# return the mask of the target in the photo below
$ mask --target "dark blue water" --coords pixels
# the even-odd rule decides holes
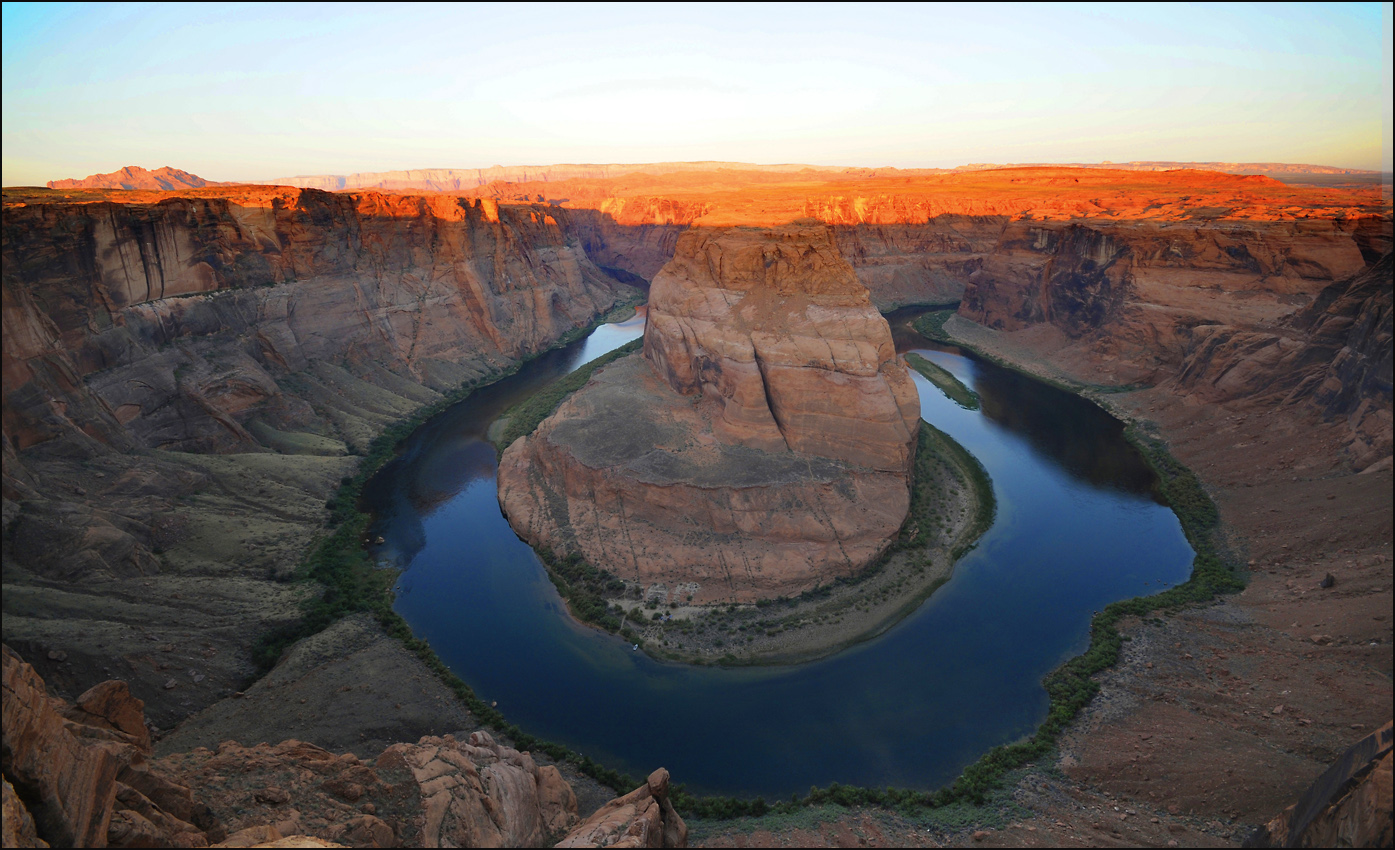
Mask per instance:
[[[369,488],[384,559],[404,565],[396,608],[456,673],[520,727],[637,776],[663,765],[694,791],[774,797],[832,783],[933,788],[948,782],[987,749],[1030,734],[1046,714],[1042,676],[1086,646],[1090,614],[1115,600],[1159,591],[1186,579],[1193,557],[1174,515],[1151,497],[1152,475],[1121,435],[1120,423],[1078,398],[953,351],[926,350],[924,340],[898,329],[898,349],[915,350],[952,372],[983,397],[982,411],[964,411],[917,375],[923,416],[978,456],[992,477],[998,502],[998,520],[945,586],[888,633],[825,660],[780,668],[697,668],[656,662],[622,641],[571,621],[532,550],[515,536],[496,505],[494,450],[479,438],[496,413],[536,386],[643,332],[638,320],[535,362],[522,374],[473,397],[422,428]]]

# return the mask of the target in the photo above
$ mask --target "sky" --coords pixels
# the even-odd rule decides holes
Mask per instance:
[[[10,187],[113,171],[126,165],[178,167],[214,181],[254,181],[286,176],[433,167],[694,160],[940,168],[971,163],[1163,160],[1304,163],[1392,171],[1392,4],[889,4],[700,5],[94,4],[5,4],[3,10],[2,184]]]

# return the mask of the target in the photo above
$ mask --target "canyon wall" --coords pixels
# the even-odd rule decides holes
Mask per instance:
[[[148,203],[7,204],[3,230],[4,522],[5,637],[39,664],[46,679],[70,695],[120,668],[162,729],[243,687],[256,670],[250,656],[255,638],[297,621],[303,594],[289,580],[324,525],[326,502],[380,430],[470,381],[484,381],[592,321],[630,290],[594,266],[568,229],[568,211],[474,200],[337,194],[276,188],[211,190],[208,197],[175,197]]]
[[[617,289],[565,232],[566,212],[445,199],[288,192],[245,200],[175,198],[153,205],[35,205],[6,211],[4,244],[5,434],[19,449],[75,433],[121,448],[139,447],[208,452],[256,449],[270,430],[310,433],[336,443],[363,445],[372,434],[353,420],[380,421],[401,412],[401,398],[417,403],[538,351],[611,306]],[[339,385],[348,385],[358,404],[330,400]]]
[[[615,275],[653,280],[694,226],[821,222],[877,307],[963,300],[963,315],[997,328],[1056,332],[1078,357],[1100,365],[1101,383],[1166,384],[1203,402],[1306,405],[1349,424],[1349,461],[1360,469],[1389,457],[1389,271],[1356,280],[1391,248],[1390,206],[1375,192],[1297,189],[1261,179],[1200,174],[1021,169],[909,179],[862,174],[833,184],[829,173],[691,173],[590,184],[574,181],[483,186],[476,197],[340,194],[272,187],[217,186],[170,194],[93,191],[65,202],[57,190],[5,190],[3,321],[5,635],[72,695],[119,667],[162,727],[240,688],[250,674],[249,638],[297,619],[299,592],[287,580],[324,521],[326,502],[375,432],[465,382],[486,380],[595,316],[616,299]]]

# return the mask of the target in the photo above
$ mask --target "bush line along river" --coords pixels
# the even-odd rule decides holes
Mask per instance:
[[[821,661],[787,667],[727,668],[663,664],[569,618],[535,554],[514,535],[497,508],[494,447],[484,439],[487,426],[500,413],[561,375],[642,334],[642,317],[602,327],[585,339],[537,358],[513,376],[478,390],[416,429],[370,481],[360,472],[363,503],[376,517],[370,532],[361,514],[345,516],[331,540],[356,544],[366,531],[387,541],[373,551],[379,563],[402,569],[391,609],[380,579],[397,573],[311,561],[309,572],[322,579],[353,575],[356,589],[326,593],[320,617],[334,617],[336,605],[369,609],[452,684],[484,723],[502,728],[524,747],[571,759],[592,775],[628,791],[627,773],[641,776],[661,763],[695,792],[781,798],[823,785],[800,802],[881,802],[913,806],[979,799],[1006,771],[1049,752],[1059,732],[1095,691],[1089,676],[1118,657],[1117,618],[1205,598],[1236,583],[1208,547],[1214,509],[1189,474],[1154,444],[1139,452],[1116,421],[1089,402],[962,352],[935,350],[905,327],[906,315],[892,318],[899,351],[916,350],[980,397],[981,410],[965,410],[918,376],[923,417],[968,449],[988,469],[998,501],[998,519],[942,588],[903,621],[876,638]],[[685,809],[703,815],[759,813],[766,804],[681,796]],[[1160,500],[1163,494],[1185,508],[1186,528]],[[856,786],[920,790],[859,791]]]

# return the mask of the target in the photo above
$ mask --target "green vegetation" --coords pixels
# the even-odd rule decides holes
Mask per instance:
[[[634,778],[605,767],[561,745],[538,739],[506,721],[502,713],[482,700],[437,657],[426,642],[414,637],[406,621],[392,609],[392,587],[399,572],[373,565],[364,547],[370,517],[357,508],[364,486],[381,467],[395,455],[397,447],[425,421],[466,398],[474,389],[515,373],[522,363],[511,368],[467,383],[383,430],[370,442],[354,475],[345,477],[334,496],[326,502],[328,531],[296,570],[296,580],[322,585],[323,592],[304,601],[301,618],[295,623],[263,635],[253,643],[253,658],[263,671],[271,669],[291,644],[324,630],[343,617],[360,612],[372,613],[387,633],[419,657],[461,701],[480,723],[502,733],[519,749],[542,753],[557,761],[563,761],[621,794],[639,785]],[[589,332],[594,326],[571,332],[555,345],[562,346]],[[611,316],[627,307],[632,311],[632,303],[612,311]]]
[[[501,433],[492,440],[500,453],[518,437],[530,434],[569,396],[588,382],[595,370],[615,360],[639,350],[643,343],[642,338],[632,341],[582,366],[569,374],[558,379],[545,388],[501,414],[500,421],[507,421]]]
[[[977,393],[970,389],[951,373],[916,353],[912,352],[905,355],[908,364],[943,392],[949,398],[964,409],[975,410],[980,409],[980,398]]]
[[[956,345],[960,344],[948,335],[944,329],[944,325],[948,319],[956,314],[957,306],[953,309],[936,310],[925,314],[914,321],[912,327],[926,339],[943,343]]]
[[[974,517],[961,534],[951,556],[956,561],[973,548],[991,526],[996,515],[996,502],[991,479],[978,459],[942,431],[922,419],[921,426],[921,451],[941,457],[955,466],[974,492],[976,501]],[[917,475],[917,486],[913,489],[911,515],[923,516],[929,508],[928,497],[920,485],[921,477]]]

